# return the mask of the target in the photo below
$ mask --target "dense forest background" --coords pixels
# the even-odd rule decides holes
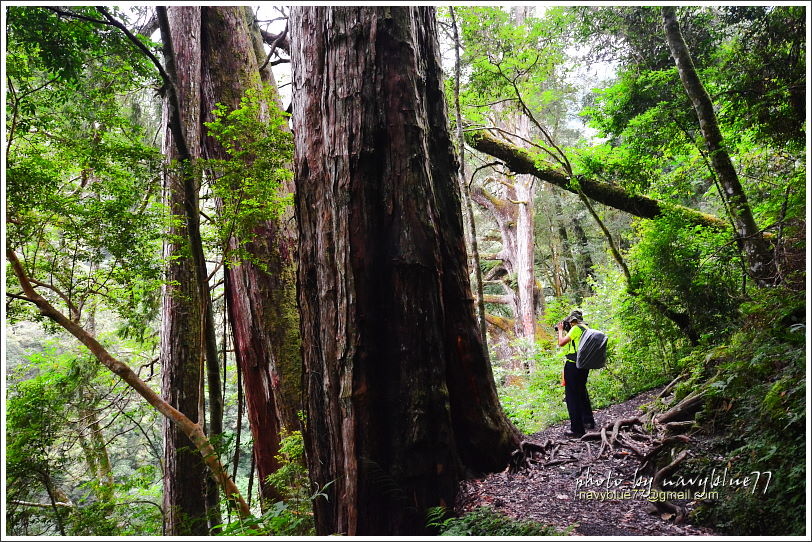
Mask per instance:
[[[806,350],[807,6],[795,6],[341,8],[133,7],[5,7],[5,526],[7,535],[177,535],[436,534],[453,521],[436,522],[437,509],[451,506],[459,480],[504,469],[525,435],[567,419],[561,384],[562,356],[551,327],[575,308],[610,337],[607,366],[588,380],[593,407],[603,407],[666,384],[675,402],[651,406],[677,420],[671,450],[688,450],[700,435],[704,446],[678,467],[687,474],[723,464],[740,473],[772,471],[769,492],[731,491],[698,507],[690,520],[728,534],[797,535],[805,533],[807,425]]]

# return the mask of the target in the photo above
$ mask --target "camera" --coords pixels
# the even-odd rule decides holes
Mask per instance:
[[[571,328],[571,322],[569,319],[565,319],[561,324],[562,328],[564,332],[569,332]],[[558,330],[559,324],[557,324],[553,326],[555,331],[557,332]]]

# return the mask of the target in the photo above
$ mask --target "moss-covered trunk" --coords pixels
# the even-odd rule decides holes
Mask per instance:
[[[254,237],[243,247],[251,258],[226,269],[225,293],[233,334],[236,357],[242,372],[249,420],[254,442],[254,451],[263,499],[279,501],[280,495],[265,479],[278,469],[279,435],[281,429],[298,429],[297,413],[300,408],[301,368],[298,315],[295,292],[295,233],[289,223],[290,216],[283,216],[276,220],[265,221],[254,228]],[[259,62],[255,52],[251,23],[244,8],[236,7],[202,7],[203,109],[204,119],[209,120],[216,103],[221,103],[235,110],[247,90],[260,88]],[[224,159],[228,157],[219,143],[210,136],[203,139],[207,158]],[[242,241],[231,236],[228,249],[234,250]],[[280,106],[274,102],[264,105],[271,108]],[[293,188],[291,184],[283,188],[290,193]],[[235,185],[232,190],[239,191],[241,186]]]
[[[709,153],[711,165],[718,178],[724,192],[722,196],[727,202],[730,216],[734,226],[736,239],[746,259],[750,276],[761,286],[773,283],[776,279],[777,275],[770,247],[757,226],[745,193],[724,142],[717,120],[714,106],[695,69],[692,58],[683,38],[676,16],[674,6],[664,6],[662,10],[665,31],[670,51],[675,62],[684,88],[692,103]]]

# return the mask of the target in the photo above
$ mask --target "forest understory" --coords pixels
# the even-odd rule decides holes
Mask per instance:
[[[206,5],[44,6],[10,2],[5,14],[5,181],[4,534],[11,536],[455,536],[808,535],[807,387],[808,6],[794,0],[777,6],[564,6]],[[579,439],[565,438],[567,416],[595,409],[598,425]],[[587,407],[579,362],[600,334],[600,369],[589,374]]]
[[[502,472],[462,482],[454,512],[463,515],[481,507],[488,507],[516,520],[537,522],[574,536],[708,536],[720,534],[706,527],[692,524],[691,520],[681,515],[692,511],[697,502],[685,499],[671,501],[671,505],[679,509],[680,513],[664,510],[642,495],[631,498],[578,498],[578,491],[591,491],[598,494],[608,491],[621,492],[632,488],[635,480],[652,476],[643,459],[616,440],[612,446],[602,446],[600,441],[587,436],[582,440],[564,437],[568,422],[549,427],[528,437],[525,443],[541,448],[529,453],[534,457],[518,469],[512,466]],[[646,409],[667,387],[662,386],[595,412],[597,427],[611,434],[616,422],[645,416]],[[690,440],[688,454],[701,453],[701,437],[695,435]],[[655,446],[628,438],[639,450],[649,454]],[[639,432],[636,439],[646,441],[645,433]],[[625,427],[622,433],[630,434]]]

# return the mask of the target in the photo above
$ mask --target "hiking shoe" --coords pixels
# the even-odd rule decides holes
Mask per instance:
[[[593,430],[596,428],[596,424],[593,422],[589,423],[585,423],[584,426],[586,430]]]
[[[564,432],[564,436],[568,438],[577,438],[579,439],[584,436],[583,432],[579,433],[567,430],[565,431]]]

